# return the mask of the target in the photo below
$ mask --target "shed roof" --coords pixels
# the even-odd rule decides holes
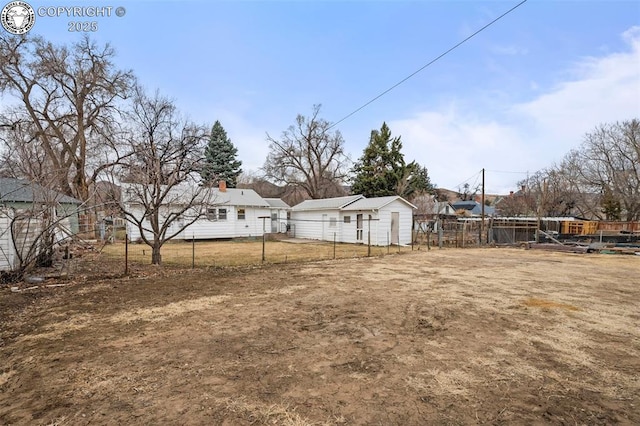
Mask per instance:
[[[343,208],[342,210],[350,211],[361,210],[378,210],[395,201],[398,200],[402,202],[412,209],[417,209],[414,205],[410,203],[406,200],[399,196],[384,196],[386,197],[363,198],[356,201]]]
[[[290,206],[281,199],[279,198],[264,198],[265,201],[273,208],[274,208],[288,209],[292,207]]]
[[[306,200],[293,207],[292,210],[296,211],[315,210],[331,210],[340,209],[365,197],[362,195],[353,195],[351,196],[338,197],[332,198],[320,199]]]
[[[83,204],[80,200],[46,188],[38,184],[23,180],[12,178],[0,178],[0,202],[35,202],[40,203],[55,202],[65,204]]]

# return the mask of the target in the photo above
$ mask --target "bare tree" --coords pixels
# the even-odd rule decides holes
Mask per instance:
[[[296,123],[284,131],[280,139],[276,139],[267,134],[267,139],[270,143],[270,151],[264,165],[263,170],[266,178],[276,183],[294,186],[302,188],[309,197],[313,199],[344,195],[345,191],[341,186],[345,181],[350,160],[344,149],[344,141],[339,131],[330,131],[331,123],[319,117],[321,105],[315,105],[309,118],[301,115],[297,116]]]
[[[126,97],[134,78],[130,71],[117,70],[112,62],[115,52],[109,45],[99,46],[86,37],[71,46],[57,46],[39,37],[25,36],[1,36],[0,41],[0,94],[14,99],[18,102],[2,111],[0,126],[3,141],[9,154],[17,153],[22,157],[14,165],[14,172],[37,181],[41,180],[46,169],[47,179],[56,183],[57,190],[84,201],[89,198],[89,186],[105,168],[109,168],[117,157],[118,127],[118,100]]]
[[[151,263],[161,264],[161,247],[206,213],[206,206],[211,205],[213,201],[212,190],[200,184],[199,172],[202,166],[203,150],[208,136],[205,127],[197,125],[181,117],[173,103],[156,92],[153,97],[148,96],[141,88],[136,88],[133,103],[132,111],[129,118],[132,126],[127,142],[131,155],[121,162],[120,168],[123,184],[121,210],[127,220],[139,230],[141,240],[152,248]]]
[[[527,189],[527,200],[520,199],[521,208],[547,216],[556,216],[575,215],[588,218],[617,220],[623,218],[629,221],[640,220],[640,119],[600,125],[586,135],[583,142],[579,147],[570,151],[559,164],[539,171],[522,183]],[[501,208],[510,206],[509,202],[501,201]]]
[[[620,203],[622,216],[628,221],[640,220],[640,119],[634,119],[626,121],[597,126],[592,132],[585,135],[584,141],[580,149],[573,152],[573,156],[580,165],[579,169],[583,184],[593,192],[602,195],[601,200],[605,200],[609,203]]]
[[[471,201],[476,199],[477,194],[480,189],[479,185],[474,186],[476,187],[471,187],[469,183],[465,183],[461,188],[458,188],[458,198],[463,201]]]
[[[2,179],[3,192],[1,195],[3,204],[19,206],[0,208],[0,264],[4,264],[10,272],[3,275],[5,280],[16,281],[20,280],[35,267],[49,267],[53,265],[55,248],[73,237],[70,218],[85,208],[80,202],[36,183],[14,179]]]

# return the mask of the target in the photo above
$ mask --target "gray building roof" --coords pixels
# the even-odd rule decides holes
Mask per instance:
[[[12,178],[0,178],[0,203],[8,202],[41,203],[55,202],[63,204],[83,204],[80,200],[43,187],[41,185],[24,180]]]
[[[292,208],[290,206],[281,199],[279,198],[264,198],[264,200],[273,208],[288,209]]]
[[[378,210],[395,201],[399,200],[404,203],[409,207],[416,210],[415,206],[399,196],[384,196],[386,197],[363,198],[356,201],[341,209],[346,211],[365,210]]]
[[[291,209],[294,211],[317,210],[331,210],[340,209],[364,197],[363,195],[353,195],[351,196],[338,197],[332,198],[320,199],[306,200],[298,204]]]
[[[461,201],[455,202],[451,204],[454,209],[458,210],[463,209],[469,211],[473,215],[481,215],[482,209],[482,205],[476,201],[470,200],[472,201]],[[484,209],[485,215],[495,215],[495,208],[491,206],[487,206],[485,205]]]
[[[251,189],[228,188],[224,191],[221,191],[217,188],[209,189],[205,188],[200,192],[196,198],[196,204],[223,205],[246,207],[262,207],[269,208],[270,204]],[[170,204],[179,205],[191,202],[194,194],[202,189],[185,183],[171,188],[165,200],[165,204]],[[124,203],[141,204],[140,198],[144,190],[144,186],[137,184],[127,184],[122,186],[122,195]]]
[[[261,197],[252,189],[246,189],[228,188],[223,192],[218,189],[213,190],[214,195],[213,200],[215,204],[225,204],[239,206],[264,207],[270,207],[270,204],[266,200]]]

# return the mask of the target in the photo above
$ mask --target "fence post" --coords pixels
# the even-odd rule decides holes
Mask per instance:
[[[336,257],[336,232],[334,232],[333,235],[333,258],[335,261]]]
[[[196,268],[195,267],[195,234],[192,234],[192,269]]]
[[[370,257],[371,255],[371,232],[370,227],[371,221],[371,217],[369,214],[368,223],[368,247],[367,256]]]
[[[125,232],[125,265],[124,274],[125,276],[128,275],[128,233]]]
[[[390,251],[390,238],[389,231],[387,231],[387,252],[389,255]]]

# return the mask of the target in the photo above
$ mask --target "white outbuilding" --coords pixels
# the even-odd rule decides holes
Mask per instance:
[[[367,198],[361,195],[312,200],[307,200],[291,208],[290,226],[292,235],[297,238],[303,238],[347,243],[359,243],[383,246],[391,244],[400,245],[410,245],[412,240],[413,212],[416,207],[400,196],[394,196]]]

